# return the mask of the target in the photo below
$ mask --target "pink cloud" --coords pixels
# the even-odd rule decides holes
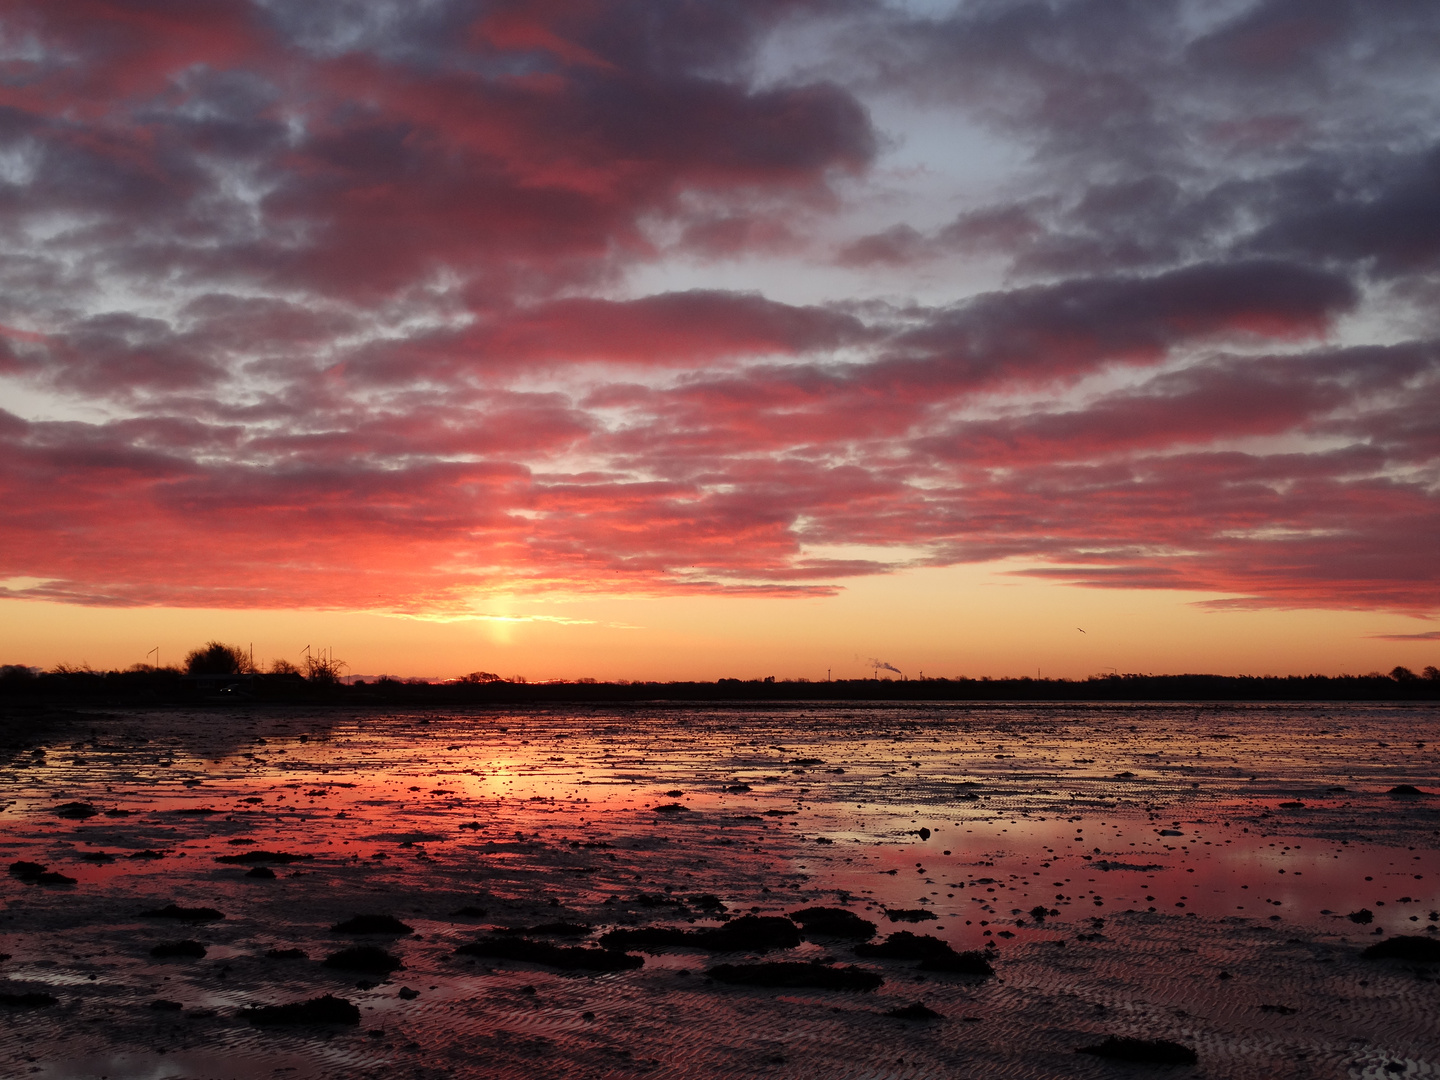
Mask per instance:
[[[1436,610],[1440,381],[1431,277],[1440,253],[1434,136],[1344,61],[1361,46],[1422,74],[1434,59],[1404,47],[1383,11],[1267,0],[1200,37],[1177,5],[966,6],[922,21],[891,5],[740,0],[726,5],[540,1],[389,6],[16,0],[0,8],[5,31],[32,43],[0,86],[0,145],[12,177],[0,202],[0,373],[74,421],[0,416],[0,576],[47,581],[29,593],[90,603],[455,608],[475,589],[816,595],[897,567],[1016,557],[1037,577],[1103,588],[1196,588],[1245,604]],[[1024,154],[1023,182],[978,206],[940,197],[918,223],[898,220],[906,200],[864,205],[903,177],[873,170],[904,139],[877,127],[876,88],[900,101],[941,102]],[[775,28],[819,20],[844,63],[783,65]],[[980,291],[945,295],[941,260],[978,253],[1005,261],[1005,272]],[[823,258],[824,288],[791,289],[785,274]],[[687,275],[648,295],[632,295],[634,270]],[[1387,343],[1333,346],[1337,326],[1355,340],[1383,321]]]

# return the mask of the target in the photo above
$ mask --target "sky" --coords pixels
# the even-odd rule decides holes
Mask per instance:
[[[209,637],[251,644],[262,663],[326,645],[358,672],[446,678],[476,669],[541,678],[862,677],[883,663],[915,675],[1360,672],[1440,662],[1440,9],[1432,0],[330,0],[0,0],[0,661],[25,664],[170,662]]]

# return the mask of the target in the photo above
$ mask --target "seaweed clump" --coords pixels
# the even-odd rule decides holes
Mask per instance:
[[[861,943],[853,948],[856,955],[868,958],[906,960],[920,960],[919,970],[988,977],[995,973],[984,953],[977,951],[958,952],[946,942],[930,935],[917,935],[907,930],[889,934],[883,943]]]
[[[242,1010],[241,1015],[257,1026],[299,1025],[310,1024],[335,1024],[358,1025],[361,1017],[359,1007],[348,1001],[328,994],[321,997],[285,1005],[253,1006]]]
[[[592,926],[585,924],[558,921],[526,927],[498,927],[495,932],[499,934],[510,935],[567,937],[575,938],[588,936],[592,931]]]
[[[891,922],[916,922],[939,919],[937,915],[933,912],[925,909],[886,909],[886,915]]]
[[[1170,1040],[1109,1036],[1100,1044],[1078,1048],[1075,1052],[1115,1060],[1148,1064],[1171,1065],[1195,1064],[1198,1060],[1195,1050]]]
[[[403,963],[396,957],[382,949],[374,946],[359,946],[332,953],[321,964],[328,968],[384,975],[403,968]]]
[[[360,914],[331,927],[331,932],[350,935],[406,935],[414,932],[412,927],[389,914]]]
[[[1426,937],[1410,935],[1402,935],[1389,938],[1366,948],[1360,955],[1365,959],[1393,959],[1415,963],[1440,963],[1440,940]]]
[[[207,907],[183,907],[172,903],[163,908],[149,910],[141,913],[142,918],[160,918],[191,922],[202,922],[222,920],[226,917],[218,910]]]
[[[801,925],[809,933],[826,936],[867,940],[875,935],[877,929],[875,924],[843,908],[811,907],[790,913],[790,918]]]
[[[940,1019],[943,1015],[918,1002],[910,1005],[891,1009],[885,1015],[889,1017],[908,1020],[925,1020]]]
[[[181,958],[192,958],[197,959],[205,957],[207,950],[203,944],[194,940],[187,940],[160,942],[150,949],[150,956],[160,959]]]
[[[9,866],[9,873],[28,884],[53,885],[70,885],[76,883],[76,879],[55,871],[49,871],[45,865],[27,861],[16,861]]]
[[[564,970],[620,971],[643,967],[643,958],[609,948],[594,948],[579,946],[563,946],[522,937],[492,935],[455,949],[455,954],[528,962]]]
[[[707,970],[706,974],[717,981],[734,985],[775,988],[810,988],[857,992],[871,991],[883,984],[883,977],[878,973],[854,966],[837,967],[815,962],[765,962],[749,964],[723,964]]]
[[[16,1008],[38,1008],[52,1006],[58,1003],[58,999],[52,995],[40,992],[28,992],[24,993],[0,993],[0,1005]]]
[[[264,850],[256,850],[233,855],[217,857],[215,861],[220,863],[235,864],[255,864],[264,863],[287,864],[299,861],[314,859],[312,854],[297,854]]]
[[[781,917],[747,915],[712,929],[687,931],[672,927],[648,927],[619,929],[608,932],[599,939],[604,947],[614,949],[641,947],[691,947],[713,952],[761,952],[798,946],[801,940],[798,928],[789,919]]]

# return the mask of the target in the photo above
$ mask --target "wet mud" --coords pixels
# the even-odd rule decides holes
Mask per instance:
[[[1440,807],[1435,708],[1420,706],[810,706],[392,714],[292,710],[74,714],[0,771],[0,1076],[101,1080],[508,1077],[1095,1078],[1148,1075],[1269,1080],[1440,1075]],[[1194,1065],[1124,1058],[1125,1047],[1174,1045],[1195,1055]]]

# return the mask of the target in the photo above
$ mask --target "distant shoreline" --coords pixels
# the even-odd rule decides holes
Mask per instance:
[[[177,670],[51,673],[0,680],[0,709],[25,711],[67,705],[120,706],[192,706],[205,704],[471,707],[576,704],[686,703],[955,702],[1117,703],[1242,702],[1440,702],[1440,679],[1383,675],[1335,676],[1116,675],[1082,680],[1018,678],[1012,679],[839,680],[828,682],[719,680],[715,682],[430,682],[387,679],[352,684],[307,680],[295,675],[237,675],[183,676]]]

